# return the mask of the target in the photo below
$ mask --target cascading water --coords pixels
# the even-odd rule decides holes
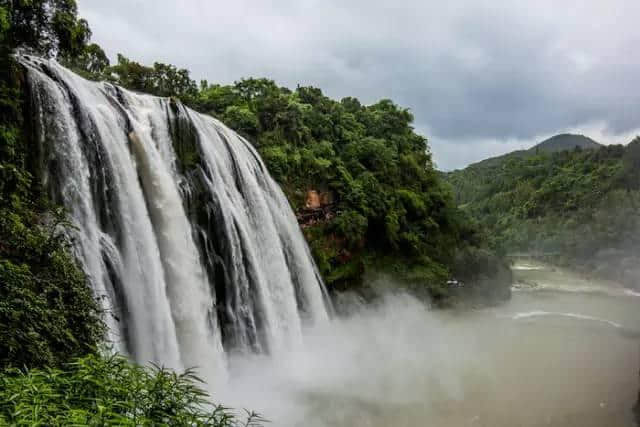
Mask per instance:
[[[289,204],[250,144],[216,120],[195,112],[172,100],[134,93],[112,85],[87,81],[52,61],[24,56],[18,58],[25,68],[30,92],[34,136],[37,140],[42,182],[54,199],[67,207],[74,224],[75,250],[105,311],[111,339],[116,349],[143,363],[150,361],[178,369],[197,365],[206,378],[215,378],[224,362],[224,351],[278,352],[299,343],[304,325],[328,320],[323,286]]]

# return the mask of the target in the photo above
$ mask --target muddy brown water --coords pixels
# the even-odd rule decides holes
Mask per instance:
[[[467,312],[433,312],[408,296],[389,296],[381,306],[359,309],[350,318],[336,320],[327,326],[306,331],[304,348],[269,358],[232,359],[232,386],[219,394],[228,403],[259,410],[276,426],[372,426],[478,426],[497,427],[536,426],[567,426],[598,427],[633,426],[632,408],[638,395],[640,360],[640,296],[612,283],[584,279],[572,273],[537,264],[515,266],[516,288],[511,301],[499,307]]]

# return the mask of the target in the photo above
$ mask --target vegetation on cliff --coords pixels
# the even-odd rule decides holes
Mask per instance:
[[[75,19],[73,4],[63,2],[47,11],[45,2],[13,2],[13,7],[0,6],[0,282],[0,328],[3,332],[3,338],[0,342],[0,368],[58,366],[66,360],[92,352],[101,340],[103,329],[98,308],[82,272],[67,249],[67,243],[61,232],[65,225],[64,213],[49,204],[32,172],[33,159],[24,122],[24,95],[17,66],[11,55],[14,47],[23,46],[46,50],[56,49],[60,55],[70,54],[77,48],[74,37],[69,34],[84,25]]]

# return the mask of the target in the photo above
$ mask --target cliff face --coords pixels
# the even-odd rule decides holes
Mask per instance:
[[[320,192],[314,189],[308,189],[306,195],[305,203],[303,208],[299,209],[296,215],[299,223],[302,228],[330,221],[335,217],[333,198],[334,199],[332,192]]]

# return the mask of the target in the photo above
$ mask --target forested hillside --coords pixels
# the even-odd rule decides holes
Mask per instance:
[[[453,186],[459,206],[488,229],[493,249],[503,252],[558,252],[557,261],[635,286],[639,274],[638,267],[640,263],[637,255],[640,242],[640,138],[636,138],[626,146],[616,145],[587,150],[579,149],[530,152],[528,156],[508,156],[499,162],[481,162],[466,169],[445,174],[446,180]]]
[[[544,153],[551,153],[560,151],[573,150],[577,148],[583,150],[596,149],[602,147],[602,145],[583,135],[569,134],[559,134],[545,140],[528,149],[518,150],[502,155],[482,160],[469,166],[470,167],[483,167],[496,166],[510,159],[518,157],[522,158]]]
[[[532,152],[541,152],[539,151],[554,152],[572,150],[576,148],[583,149],[597,149],[603,146],[590,138],[583,135],[567,134],[559,134],[547,139],[536,145],[527,151]]]

